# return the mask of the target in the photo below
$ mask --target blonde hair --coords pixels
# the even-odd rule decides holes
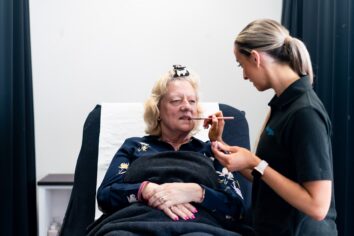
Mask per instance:
[[[252,50],[262,51],[267,53],[280,63],[286,63],[300,76],[307,75],[313,84],[313,71],[309,53],[306,47],[302,41],[289,35],[289,31],[283,26],[274,20],[268,19],[259,19],[250,23],[240,32],[235,41],[235,45],[238,49],[240,53],[249,56]]]
[[[145,101],[144,108],[144,120],[146,124],[146,128],[145,131],[147,134],[161,136],[161,129],[159,117],[160,117],[160,112],[159,108],[160,102],[163,97],[167,92],[167,88],[169,83],[173,81],[186,81],[190,83],[196,93],[197,113],[198,117],[202,113],[202,109],[199,100],[199,79],[197,75],[193,73],[191,73],[185,76],[181,76],[175,77],[175,71],[172,69],[165,74],[157,81],[153,87],[149,98]],[[196,121],[194,128],[191,132],[192,135],[197,131],[198,126]]]

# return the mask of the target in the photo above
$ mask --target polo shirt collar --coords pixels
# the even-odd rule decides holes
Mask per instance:
[[[275,109],[280,110],[287,106],[287,105],[291,103],[297,98],[309,90],[312,89],[312,86],[308,77],[309,76],[304,76],[294,82],[287,88],[285,90],[278,98],[276,94],[268,104],[272,109]]]

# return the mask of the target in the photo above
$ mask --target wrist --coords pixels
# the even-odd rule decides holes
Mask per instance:
[[[145,181],[143,182],[142,182],[139,188],[138,193],[138,201],[144,201],[144,199],[143,192],[146,187],[149,183],[149,181]]]
[[[205,188],[203,187],[204,186],[198,185],[199,190],[195,192],[199,193],[197,195],[197,200],[194,202],[198,203],[202,203],[204,201],[205,195]]]
[[[257,165],[253,168],[252,173],[253,177],[257,178],[261,178],[263,175],[265,170],[268,166],[268,163],[264,160],[260,160]]]
[[[263,160],[261,159],[254,153],[252,153],[252,160],[250,165],[250,169],[254,169],[255,167],[259,165],[259,163]]]

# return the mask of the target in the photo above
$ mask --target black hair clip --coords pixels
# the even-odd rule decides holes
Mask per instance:
[[[174,70],[174,74],[173,77],[175,78],[184,76],[188,76],[189,75],[189,71],[187,70],[185,66],[177,65],[173,65]]]

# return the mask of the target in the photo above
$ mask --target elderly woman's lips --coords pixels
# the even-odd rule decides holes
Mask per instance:
[[[209,117],[192,117],[189,119],[194,120],[208,120],[206,119],[210,120],[213,118]],[[215,117],[219,120],[231,120],[235,118],[231,116],[229,116],[225,117],[227,116],[223,117]]]
[[[183,116],[179,118],[182,120],[191,120],[191,117],[189,116]]]

